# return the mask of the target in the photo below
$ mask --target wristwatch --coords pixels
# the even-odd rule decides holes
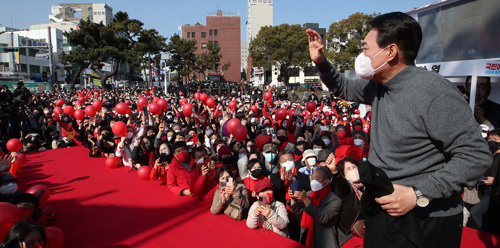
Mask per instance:
[[[417,206],[421,207],[425,207],[429,205],[430,201],[428,198],[423,195],[421,191],[415,188],[413,188],[416,196],[417,197],[416,204]]]

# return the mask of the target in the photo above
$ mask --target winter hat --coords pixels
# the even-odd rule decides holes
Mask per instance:
[[[314,150],[310,149],[306,150],[305,150],[303,154],[302,162],[304,163],[305,162],[307,158],[313,157],[317,158],[316,152]]]
[[[256,184],[254,189],[256,193],[259,193],[265,189],[274,189],[273,185],[272,184],[268,178],[263,178],[265,179],[258,180]]]
[[[218,150],[218,156],[221,157],[228,155],[231,155],[231,151],[229,147],[226,145],[222,145]]]

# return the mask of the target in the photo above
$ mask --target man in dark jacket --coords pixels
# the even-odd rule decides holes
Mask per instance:
[[[345,78],[324,58],[322,40],[318,33],[311,29],[307,30],[311,60],[315,63],[322,80],[335,95],[347,100],[372,105],[373,114],[369,162],[385,172],[394,185],[394,193],[368,201],[372,204],[378,204],[379,210],[371,215],[366,215],[366,230],[363,247],[460,247],[462,227],[462,205],[461,192],[464,186],[473,184],[491,165],[491,155],[467,103],[455,86],[438,74],[417,68],[414,63],[422,37],[422,31],[417,21],[408,15],[400,12],[395,12],[378,16],[370,22],[372,28],[363,41],[363,51],[356,60],[355,65],[356,72],[361,79],[352,80]],[[407,220],[406,225],[393,226],[402,215]]]

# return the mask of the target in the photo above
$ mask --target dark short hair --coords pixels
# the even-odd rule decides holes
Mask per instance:
[[[260,160],[258,159],[252,159],[248,162],[247,167],[248,168],[246,169],[251,170],[257,162],[258,163],[260,164]]]
[[[357,161],[353,158],[348,156],[340,160],[336,165],[337,168],[339,172],[343,175],[344,175],[344,171],[345,163],[348,162],[349,162],[358,166],[358,161]]]
[[[391,12],[376,17],[369,22],[372,28],[378,30],[378,35],[376,41],[379,47],[385,47],[392,43],[396,44],[401,52],[403,61],[407,64],[414,64],[422,39],[422,29],[416,20],[407,14],[400,12]]]
[[[31,232],[36,231],[40,233],[42,239],[46,244],[46,234],[44,229],[38,225],[24,220],[19,222],[10,228],[4,239],[4,243],[16,239],[21,242],[25,241],[26,238]]]
[[[227,173],[233,178],[234,178],[233,174],[231,170],[231,169],[226,166],[221,166],[223,167],[220,167],[216,170],[215,177],[218,183],[219,183],[219,179],[221,175],[225,172],[229,172]]]

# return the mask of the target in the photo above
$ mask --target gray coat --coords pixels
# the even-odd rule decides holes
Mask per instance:
[[[290,207],[294,213],[303,213],[303,210],[314,219],[314,247],[319,248],[323,247],[328,248],[335,248],[339,247],[337,225],[342,202],[340,198],[330,191],[327,196],[322,200],[318,207],[311,203],[307,207],[301,202],[297,202]],[[301,243],[305,244],[307,235],[307,229],[301,227],[300,240]]]

